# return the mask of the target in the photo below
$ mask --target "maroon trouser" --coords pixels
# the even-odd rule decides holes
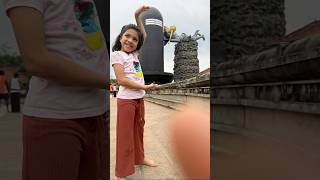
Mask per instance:
[[[100,116],[77,119],[70,119],[66,120],[41,118],[35,117],[23,116],[23,158],[22,179],[27,180],[106,180],[110,179],[109,170],[109,114],[106,113]]]
[[[115,175],[118,177],[125,177],[130,175],[134,173],[134,165],[143,163],[144,158],[143,135],[145,121],[144,118],[144,99],[121,99],[117,98],[117,128],[116,132],[117,136],[116,149],[116,162]]]

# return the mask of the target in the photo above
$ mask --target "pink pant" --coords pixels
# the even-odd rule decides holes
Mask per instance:
[[[23,157],[22,180],[97,180],[99,179],[104,180],[110,179],[109,170],[109,116],[107,112],[103,115],[95,117],[67,120],[51,119],[23,116]]]
[[[117,127],[116,134],[117,132],[116,153],[116,162],[115,175],[118,177],[125,177],[130,175],[134,173],[134,165],[143,163],[144,158],[143,135],[145,121],[144,120],[144,99],[121,99],[117,98]]]

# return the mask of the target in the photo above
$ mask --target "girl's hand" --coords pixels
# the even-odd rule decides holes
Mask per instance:
[[[161,85],[151,83],[153,84],[152,90],[158,89],[160,86]]]
[[[152,83],[148,85],[145,85],[145,90],[151,90],[149,89],[153,90],[159,87],[159,85],[157,84]]]
[[[154,85],[152,82],[151,84],[147,85],[145,85],[145,90],[148,90],[153,89]]]
[[[140,7],[136,10],[135,15],[136,16],[140,16],[141,13],[150,9],[150,6],[144,5]]]

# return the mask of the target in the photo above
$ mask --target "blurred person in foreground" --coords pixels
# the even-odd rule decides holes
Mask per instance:
[[[209,107],[199,104],[190,104],[182,108],[183,110],[178,112],[174,115],[172,119],[171,130],[171,138],[173,146],[174,151],[178,161],[184,172],[187,179],[202,180],[210,180],[210,112]]]
[[[93,0],[77,0],[73,1],[57,0],[3,0],[4,6],[7,14],[11,21],[23,62],[27,70],[32,75],[28,92],[23,109],[23,125],[22,129],[23,147],[22,180],[105,180],[109,179],[109,141],[107,91],[106,87],[109,83],[109,78],[107,74],[108,58],[108,51]]]

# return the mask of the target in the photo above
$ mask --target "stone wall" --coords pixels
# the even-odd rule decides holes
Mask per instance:
[[[279,164],[288,159],[292,160],[296,157],[304,157],[301,159],[317,159],[313,162],[318,162],[320,158],[318,154],[320,147],[320,70],[320,36],[309,37],[287,44],[273,44],[273,40],[284,35],[285,31],[284,6],[284,0],[216,0],[211,10],[213,33],[212,31],[213,42],[211,71],[211,80],[212,84],[211,93],[211,138],[214,148],[211,153],[214,154],[213,164],[217,164],[213,179],[235,179],[226,177],[231,174],[244,179],[290,179],[294,178],[283,178],[273,170],[291,168],[293,163],[287,165]],[[307,162],[309,166],[305,169],[317,169],[318,165]],[[301,178],[310,179],[308,173]],[[219,169],[229,169],[223,174]],[[287,172],[283,171],[284,177],[288,177]],[[264,176],[263,172],[272,172]],[[240,175],[236,172],[247,172]],[[257,146],[261,147],[262,151],[258,150]],[[273,148],[268,150],[271,143]],[[256,163],[250,159],[257,159]],[[297,168],[296,172],[304,168]],[[295,179],[297,173],[293,173]],[[253,173],[252,169],[258,170]]]
[[[283,46],[274,47],[251,56],[234,61],[219,63],[215,68],[213,76],[213,82],[211,98],[212,116],[212,128],[216,130],[241,133],[244,132],[251,132],[260,133],[268,136],[271,135],[280,141],[286,141],[291,138],[296,140],[292,141],[302,147],[306,145],[310,146],[314,143],[320,145],[320,141],[313,141],[310,135],[319,130],[320,108],[320,35],[316,35],[299,40]],[[300,137],[299,142],[295,137]]]
[[[319,72],[320,66],[320,36],[318,35],[308,37],[290,43],[284,44],[273,45],[267,48],[273,38],[284,34],[283,1],[257,1],[253,0],[249,1],[219,1],[214,4],[213,10],[224,12],[221,16],[213,15],[216,22],[213,24],[217,34],[213,39],[225,45],[222,48],[245,48],[246,44],[250,53],[241,50],[242,54],[234,51],[222,62],[214,63],[213,72],[211,75],[212,85],[211,101],[213,109],[212,113],[218,114],[224,111],[232,110],[232,107],[236,107],[245,111],[252,109],[259,109],[262,111],[276,111],[281,114],[281,112],[301,113],[301,117],[308,114],[319,114],[320,110],[320,76]],[[239,27],[242,32],[234,30],[224,32],[222,26],[222,30],[216,27],[223,19],[228,23],[232,18],[233,16],[235,20],[231,27]],[[225,114],[225,116],[220,116],[220,119],[215,118],[217,124],[230,120],[232,114]],[[255,20],[249,19],[258,15],[262,17]],[[257,123],[260,115],[256,115]],[[261,16],[264,12],[267,16]],[[249,38],[256,37],[251,41]],[[266,20],[263,23],[259,20]],[[245,122],[247,117],[243,117]],[[236,13],[239,17],[235,17]],[[239,19],[243,18],[242,22]]]
[[[224,56],[222,60],[221,57],[214,57],[212,61],[228,61],[240,58],[244,55],[250,55],[269,47],[272,45],[273,39],[281,37],[285,35],[285,25],[284,4],[284,0],[270,0],[266,1],[258,0],[215,0],[212,4],[211,13],[211,20],[213,42],[212,43],[214,48],[222,52],[216,53],[220,56]]]
[[[184,80],[177,82],[161,85],[160,89],[148,91],[145,97],[146,101],[156,103],[170,108],[179,110],[180,105],[188,103],[200,103],[209,106],[210,104],[210,76],[209,71],[203,74],[199,74],[195,77]]]

